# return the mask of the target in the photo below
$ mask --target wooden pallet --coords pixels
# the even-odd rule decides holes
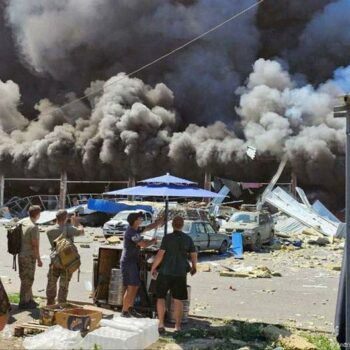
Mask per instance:
[[[15,327],[14,332],[14,336],[18,337],[22,337],[27,334],[40,333],[45,331],[50,327],[42,325],[34,322],[29,322],[27,323],[23,323]]]

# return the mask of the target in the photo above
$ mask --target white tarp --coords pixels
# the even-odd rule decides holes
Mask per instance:
[[[46,210],[48,211],[43,211],[40,213],[40,217],[38,221],[37,220],[37,224],[45,224],[50,222],[56,219],[56,216],[57,210],[51,211]],[[90,214],[96,212],[87,208],[87,204],[82,204],[84,205],[80,205],[69,208],[66,209],[69,215],[70,214],[74,214],[72,213],[77,212],[80,214],[85,215]]]
[[[338,230],[339,224],[321,216],[315,212],[312,208],[308,208],[297,201],[280,187],[278,187],[275,189],[266,196],[266,202],[267,202],[285,213],[289,216],[295,218],[306,226],[314,228],[320,232],[327,236],[336,236]]]

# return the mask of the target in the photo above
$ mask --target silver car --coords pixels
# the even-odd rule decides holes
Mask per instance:
[[[152,213],[142,210],[124,210],[115,215],[112,219],[106,222],[103,227],[103,233],[106,238],[112,236],[116,236],[123,237],[126,230],[129,226],[127,219],[128,215],[132,213],[142,213],[143,217],[143,221],[141,226],[146,226],[152,222]]]
[[[242,233],[244,246],[249,246],[253,250],[257,251],[261,249],[262,244],[270,243],[274,236],[274,225],[273,220],[269,212],[263,210],[261,211],[238,211],[234,213],[231,217],[228,222],[224,223],[220,228],[220,232],[222,232],[230,235],[234,232]]]
[[[221,254],[226,252],[230,245],[230,238],[225,234],[218,233],[209,222],[200,220],[184,220],[184,226],[182,231],[190,236],[193,240],[197,250],[198,251],[217,250]],[[146,233],[146,237],[149,236],[156,238],[158,238],[158,245],[160,245],[161,240],[164,235],[164,226],[155,230],[150,231]],[[172,233],[173,229],[170,221],[168,224],[168,233]]]

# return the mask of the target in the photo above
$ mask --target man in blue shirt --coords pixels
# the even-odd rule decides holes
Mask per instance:
[[[124,235],[123,245],[123,250],[120,262],[121,272],[122,272],[123,284],[126,289],[123,299],[122,317],[144,317],[135,311],[133,307],[138,290],[141,283],[140,278],[140,273],[138,264],[140,248],[146,248],[156,243],[157,239],[148,240],[144,240],[140,233],[156,228],[164,222],[162,218],[157,220],[153,223],[145,227],[140,227],[142,220],[142,212],[137,213],[130,213],[127,219],[129,226]]]

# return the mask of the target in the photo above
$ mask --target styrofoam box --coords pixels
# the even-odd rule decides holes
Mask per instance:
[[[143,349],[151,345],[159,339],[158,327],[159,323],[158,319],[138,318],[124,318],[116,316],[111,320],[101,320],[100,325],[102,327],[88,334],[81,344],[82,348],[88,350],[92,349],[96,343],[102,350],[116,349]]]
[[[109,327],[100,327],[92,332],[88,333],[80,344],[80,348],[87,350],[91,350],[97,347],[102,350],[125,349],[139,349],[138,345],[139,341],[139,334],[134,332],[126,331],[113,328]]]

